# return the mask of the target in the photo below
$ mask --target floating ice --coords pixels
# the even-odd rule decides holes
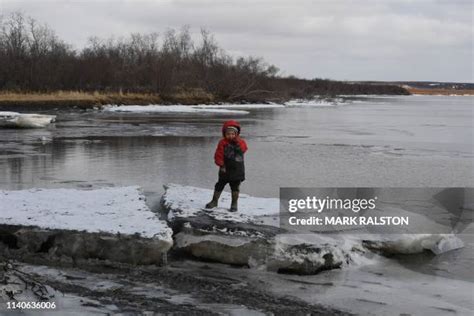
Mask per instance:
[[[14,112],[0,112],[0,127],[13,128],[42,128],[47,126],[51,123],[55,121],[56,116],[52,115],[32,114],[25,114]]]
[[[402,234],[394,235],[390,234],[388,235],[382,235],[368,236],[363,242],[368,248],[380,251],[387,254],[411,254],[420,253],[426,251],[430,251],[437,255],[446,252],[464,247],[463,242],[458,237],[453,234]]]

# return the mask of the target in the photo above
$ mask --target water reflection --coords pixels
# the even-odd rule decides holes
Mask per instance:
[[[210,175],[215,171],[212,162],[212,154],[210,150],[218,139],[211,137],[105,137],[86,140],[54,140],[47,144],[38,147],[38,153],[43,154],[25,157],[11,158],[1,161],[1,186],[13,189],[22,189],[32,187],[73,187],[82,182],[88,182],[94,185],[99,185],[105,182],[117,185],[139,185],[148,191],[160,191],[163,184],[167,182],[172,182],[197,185],[208,179],[214,180]]]

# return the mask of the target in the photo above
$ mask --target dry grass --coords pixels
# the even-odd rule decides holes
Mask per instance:
[[[31,101],[37,102],[58,101],[96,101],[100,103],[111,99],[125,99],[123,100],[132,99],[138,100],[140,99],[159,98],[158,95],[147,94],[129,93],[124,94],[120,93],[85,92],[77,91],[60,91],[49,93],[21,93],[6,91],[0,92],[0,101],[15,101],[19,102],[24,101],[28,102]]]
[[[108,104],[124,104],[128,105],[135,104],[140,105],[159,104],[164,101],[159,94],[135,93],[128,93],[110,92],[112,93],[98,92],[66,91],[58,91],[50,93],[27,93],[29,92],[22,93],[7,91],[0,91],[0,109],[14,110],[20,108],[66,108],[70,107],[86,109]]]
[[[95,92],[71,91],[58,91],[50,93],[24,92],[0,91],[0,109],[14,110],[20,108],[52,108],[56,109],[69,107],[87,109],[108,104],[129,105],[169,104],[184,104],[188,105],[197,104],[205,104],[214,103],[215,99],[213,95],[201,89],[179,89],[178,91],[165,95],[146,93]]]
[[[184,104],[192,104],[207,103],[211,103],[215,101],[215,99],[213,95],[201,89],[182,89],[174,93],[163,97],[165,100],[177,103]]]
[[[0,91],[0,105],[14,106],[15,105],[25,105],[32,106],[36,105],[49,106],[70,106],[89,107],[107,104],[157,104],[168,103],[191,104],[211,103],[215,101],[214,96],[201,89],[181,89],[173,93],[164,95],[145,93],[126,93],[112,92],[108,93],[102,92],[62,91],[58,91],[50,93],[27,93],[29,92],[22,93],[7,91]]]
[[[470,90],[464,89],[465,90],[459,89],[460,90],[454,89],[423,89],[411,88],[407,88],[407,89],[411,94],[432,95],[474,95],[474,90]]]

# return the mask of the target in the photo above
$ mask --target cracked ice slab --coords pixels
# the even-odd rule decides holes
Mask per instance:
[[[348,264],[367,264],[372,256],[371,252],[382,253],[419,253],[429,249],[436,254],[463,247],[462,243],[454,234],[401,234],[397,235],[369,234],[355,234],[348,232],[317,234],[286,230],[279,226],[279,199],[261,198],[242,195],[239,201],[239,212],[230,213],[227,208],[230,204],[230,194],[224,191],[219,202],[220,207],[209,210],[202,209],[212,196],[212,190],[174,184],[167,184],[162,200],[162,205],[168,212],[168,221],[175,233],[174,249],[201,259],[240,265],[258,265],[265,264],[269,270],[303,274],[313,274],[322,270],[338,268]]]
[[[258,225],[267,225],[279,227],[279,200],[274,198],[265,198],[253,197],[246,194],[240,194],[239,199],[239,212],[228,212],[228,206],[230,208],[231,198],[229,193],[223,192],[219,201],[219,207],[208,211],[203,209],[205,205],[212,198],[213,190],[187,186],[183,186],[175,184],[167,184],[165,187],[166,192],[162,200],[164,207],[170,210],[168,218],[171,221],[177,220],[183,218],[197,217],[204,214],[217,221],[228,221],[238,223],[250,223]]]
[[[38,238],[44,242],[48,239],[58,243],[61,239],[64,245],[60,253],[72,256],[102,257],[106,259],[148,263],[157,261],[161,254],[167,251],[172,245],[172,231],[165,221],[160,220],[156,214],[150,211],[145,202],[145,198],[138,185],[129,187],[105,188],[93,190],[61,189],[36,189],[12,191],[0,190],[0,228],[4,228],[11,226],[19,228],[13,231],[20,244],[32,250],[38,250],[42,243],[38,242],[33,246],[33,240]],[[135,257],[139,253],[149,255],[149,258]],[[70,244],[70,250],[66,245]]]
[[[279,227],[279,199],[253,197],[242,194],[239,200],[239,211],[235,213],[229,212],[227,208],[230,204],[230,194],[226,192],[222,193],[219,203],[220,207],[205,211],[203,207],[212,196],[213,190],[169,184],[164,187],[166,191],[162,199],[162,205],[168,212],[168,221],[173,228],[175,235],[174,249],[179,252],[189,254],[197,258],[224,263],[240,265],[257,266],[265,265],[268,270],[283,272],[303,274],[313,274],[323,270],[339,268],[349,260],[351,249],[341,248],[335,243],[330,243],[326,240],[319,239],[308,240],[283,237],[287,231]]]

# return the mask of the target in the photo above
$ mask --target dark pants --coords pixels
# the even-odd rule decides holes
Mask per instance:
[[[215,185],[215,191],[223,191],[224,187],[228,182],[232,191],[239,191],[239,187],[241,183],[241,181],[240,180],[234,181],[230,181],[226,178],[224,174],[220,173],[219,174],[218,182]]]

